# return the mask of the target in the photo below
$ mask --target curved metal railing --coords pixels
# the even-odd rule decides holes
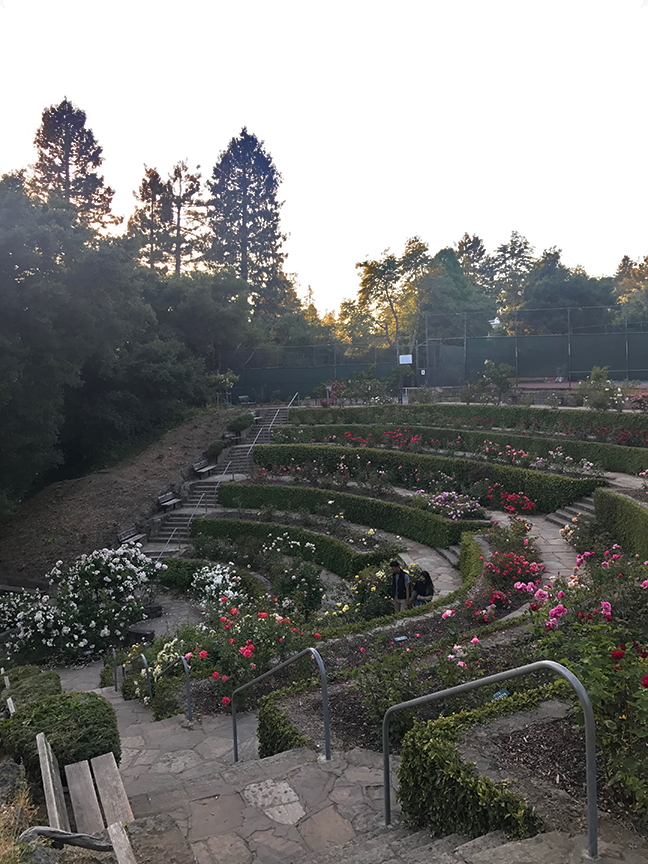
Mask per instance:
[[[543,669],[550,669],[565,678],[575,691],[580,701],[585,721],[587,800],[588,841],[588,855],[593,860],[598,860],[598,840],[596,760],[595,743],[595,727],[593,710],[588,695],[579,679],[567,668],[553,661],[543,660],[483,678],[478,679],[391,706],[385,713],[383,720],[383,762],[385,821],[388,826],[391,822],[391,798],[389,752],[389,719],[395,712],[420,706],[427,703],[520,676]]]
[[[326,760],[331,760],[329,714],[327,679],[326,672],[323,661],[318,651],[313,648],[307,648],[263,674],[233,690],[231,703],[232,707],[234,762],[238,762],[238,744],[236,710],[236,694],[248,688],[291,664],[297,660],[309,654],[313,656],[318,665],[322,689],[324,730],[325,738],[325,750]]]

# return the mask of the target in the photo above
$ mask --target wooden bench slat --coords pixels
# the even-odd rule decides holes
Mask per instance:
[[[123,825],[119,822],[108,825],[108,832],[118,864],[137,864],[130,842]]]
[[[86,761],[65,765],[65,772],[76,825],[77,832],[91,834],[100,833],[104,828],[104,822],[92,779],[89,763]]]
[[[44,734],[39,732],[36,738],[49,822],[51,827],[70,832],[70,825],[67,813],[59,769],[56,758]]]
[[[92,770],[101,801],[106,821],[109,826],[116,822],[130,822],[134,818],[113,753],[110,752],[91,759]]]

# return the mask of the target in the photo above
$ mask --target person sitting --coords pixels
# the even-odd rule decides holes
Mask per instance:
[[[412,599],[415,606],[419,606],[431,601],[434,595],[434,585],[428,571],[422,571],[418,579],[412,588]]]

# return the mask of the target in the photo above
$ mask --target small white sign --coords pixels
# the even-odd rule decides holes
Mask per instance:
[[[412,355],[410,354],[406,354],[404,355],[400,355],[399,358],[399,364],[402,365],[408,365],[412,363]]]

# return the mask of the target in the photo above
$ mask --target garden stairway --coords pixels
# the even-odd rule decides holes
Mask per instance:
[[[217,507],[216,490],[219,483],[234,479],[242,475],[249,476],[253,470],[253,462],[252,453],[254,444],[272,443],[272,427],[288,423],[288,407],[260,407],[255,413],[261,420],[249,430],[247,443],[230,446],[220,454],[217,464],[217,473],[208,478],[199,480],[191,484],[188,494],[181,507],[166,513],[158,525],[155,537],[143,545],[145,554],[155,557],[161,553],[165,544],[170,543],[165,553],[173,554],[188,544],[190,533],[190,523],[193,516],[213,512]]]
[[[111,687],[98,691],[112,702],[116,710],[123,751],[120,770],[136,819],[171,816],[192,848],[197,864],[412,864],[581,864],[585,840],[554,831],[525,841],[509,842],[498,832],[473,840],[455,834],[436,840],[427,832],[384,826],[382,756],[378,753],[358,748],[344,753],[334,752],[330,761],[306,748],[288,751],[265,759],[256,758],[256,719],[252,714],[239,715],[239,763],[233,764],[231,719],[228,715],[207,716],[192,725],[178,716],[154,723],[148,710],[137,701],[125,702]],[[614,847],[601,842],[602,864],[609,861],[646,864],[648,852],[632,848],[636,838],[624,834]],[[392,784],[396,783],[397,756],[392,758]]]
[[[567,506],[547,515],[547,520],[562,528],[571,523],[577,517],[581,515],[594,518],[595,514],[594,500],[590,497],[586,497],[568,506]]]

